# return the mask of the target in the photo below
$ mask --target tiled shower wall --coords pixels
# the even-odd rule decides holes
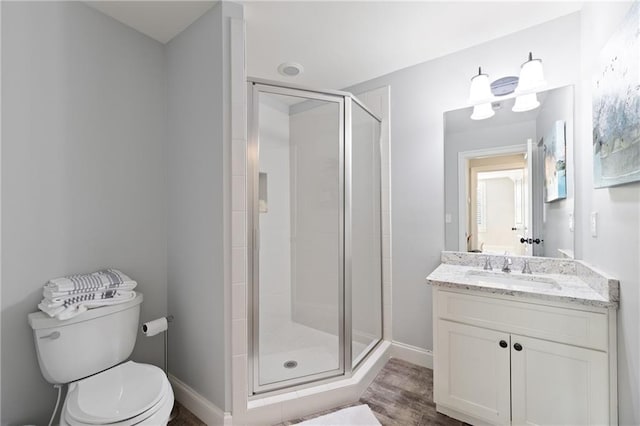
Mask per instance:
[[[230,28],[231,62],[230,67],[232,108],[231,112],[232,144],[231,156],[232,192],[232,254],[231,258],[232,306],[231,352],[232,358],[232,411],[234,416],[246,412],[248,391],[247,386],[247,358],[248,336],[247,309],[247,207],[246,203],[247,197],[247,107],[245,53],[245,32],[244,21],[232,18]]]

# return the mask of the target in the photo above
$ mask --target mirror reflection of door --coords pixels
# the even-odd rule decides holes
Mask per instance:
[[[525,211],[529,226],[525,233],[512,217],[505,225],[509,229],[516,227],[515,235],[525,234],[521,238],[531,239],[531,244],[524,244],[527,255],[573,258],[574,236],[574,200],[573,153],[574,91],[572,85],[537,93],[540,107],[526,112],[513,112],[514,98],[505,98],[491,104],[496,115],[487,120],[474,120],[470,119],[473,107],[469,106],[444,113],[444,207],[445,249],[457,251],[480,250],[480,245],[484,244],[485,251],[498,243],[482,240],[482,235],[468,216],[478,220],[477,212],[472,214],[470,200],[472,191],[477,197],[477,188],[471,191],[469,160],[518,154],[526,155],[527,166],[524,176],[528,205]],[[565,145],[565,161],[564,166],[566,197],[547,198],[548,190],[559,191],[563,184],[548,184],[544,173],[546,141],[563,141]],[[487,214],[486,220],[491,220],[491,215]],[[564,122],[564,136],[561,126]],[[487,190],[486,195],[494,195]]]
[[[468,251],[476,251],[485,253],[526,255],[530,255],[531,245],[521,243],[521,238],[526,238],[530,228],[529,207],[530,199],[527,179],[529,175],[526,154],[518,154],[475,158],[468,160],[468,192],[469,196],[467,244]]]

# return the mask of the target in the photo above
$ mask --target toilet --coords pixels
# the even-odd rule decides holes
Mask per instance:
[[[69,320],[61,321],[40,312],[28,314],[28,321],[33,330],[39,366],[45,379],[51,384],[69,384],[60,416],[60,425],[166,425],[174,403],[174,394],[164,371],[153,365],[126,361],[132,352],[137,338],[140,309],[143,297],[139,292],[134,299],[126,303],[92,309]]]

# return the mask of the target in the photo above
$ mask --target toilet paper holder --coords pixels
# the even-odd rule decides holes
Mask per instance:
[[[168,333],[169,329],[168,324],[174,321],[174,315],[167,315],[169,316],[159,318],[155,320],[143,323],[141,328],[143,333],[147,337],[152,337],[161,332],[164,334],[164,371],[168,376]],[[163,319],[166,320],[166,328],[153,334],[147,335],[147,333],[152,326],[152,324]]]
[[[169,329],[168,325],[174,320],[174,315],[167,315],[169,316],[159,318],[155,320],[142,324],[142,330],[146,337],[152,337],[160,332],[162,332],[164,336],[164,372],[168,379],[168,335]],[[148,329],[148,324],[149,324],[162,319],[166,319],[166,327],[162,330],[151,335],[147,335]],[[174,405],[169,420],[173,420],[178,414],[177,406]]]
[[[168,324],[173,321],[174,317],[170,315],[166,317],[161,317],[154,320],[143,323],[141,329],[143,333],[147,337],[151,337],[168,330]]]

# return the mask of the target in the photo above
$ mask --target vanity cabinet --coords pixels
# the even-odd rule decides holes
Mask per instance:
[[[604,308],[523,300],[508,296],[481,296],[469,291],[434,288],[434,398],[438,411],[472,424],[557,425],[594,425],[617,424],[615,362],[615,310]]]

